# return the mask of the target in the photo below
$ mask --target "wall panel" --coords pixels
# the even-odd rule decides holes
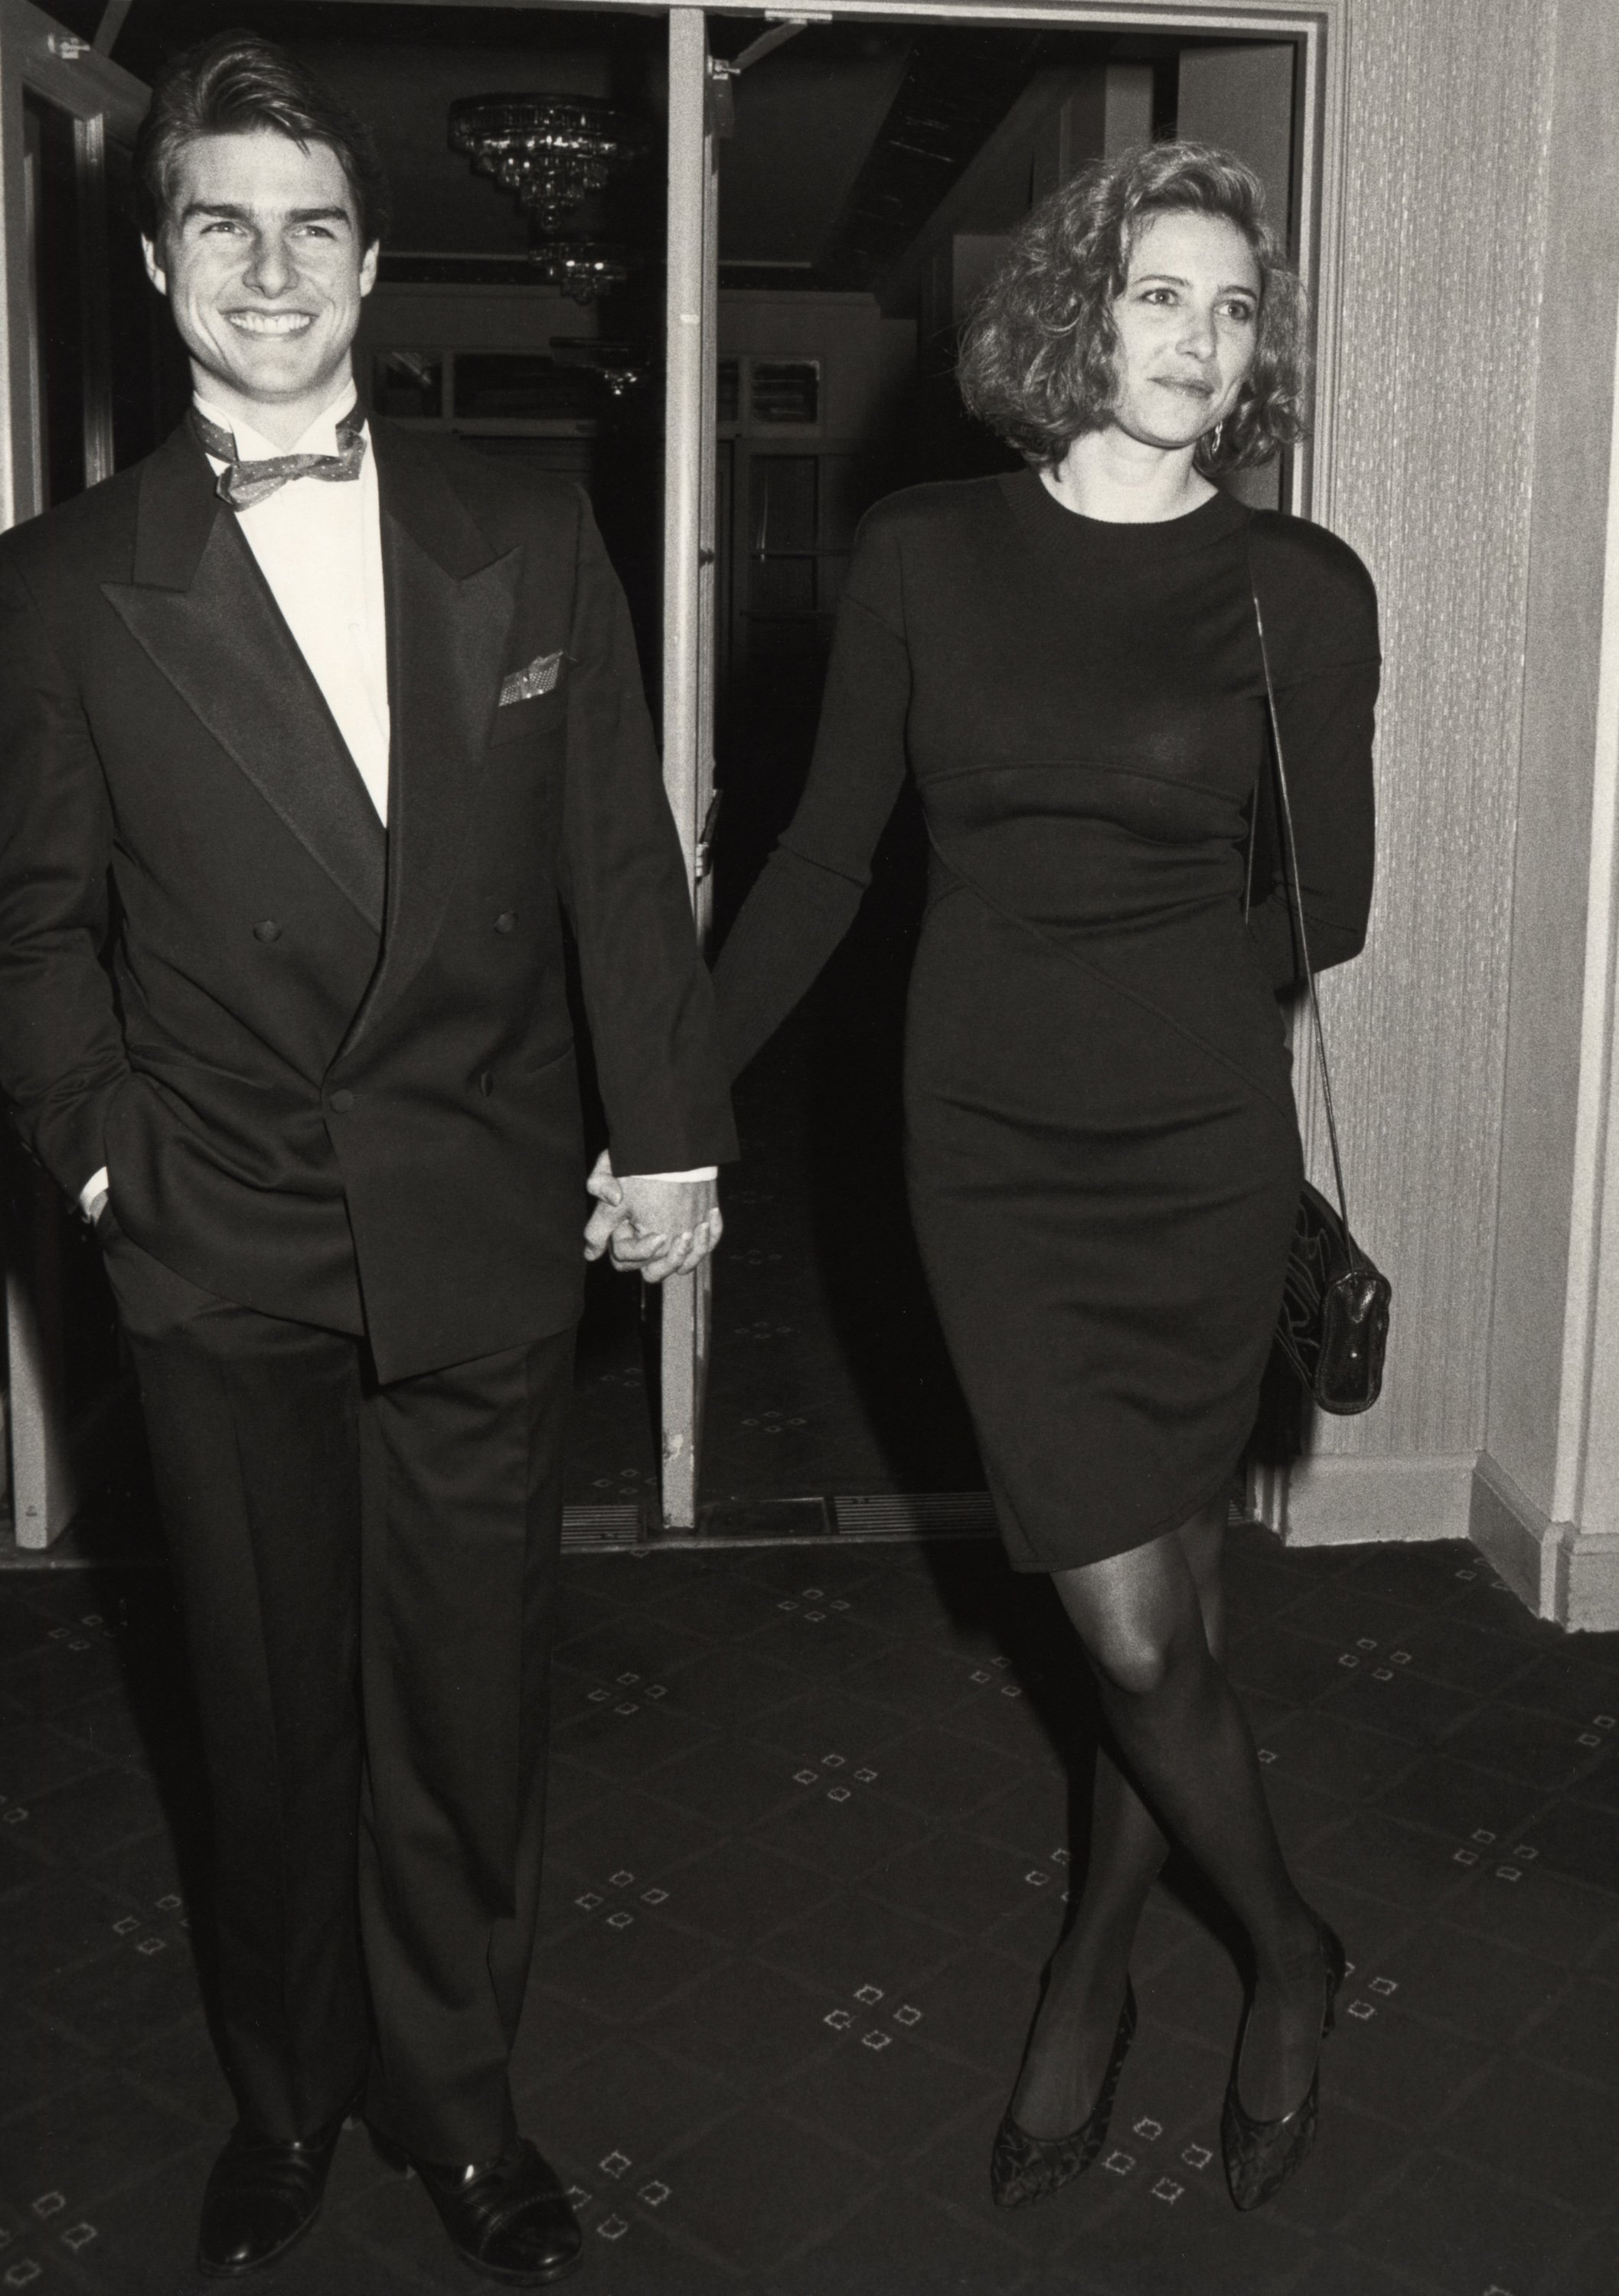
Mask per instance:
[[[1363,554],[1381,592],[1386,668],[1379,743],[1380,877],[1368,957],[1324,986],[1358,1226],[1396,1284],[1396,1314],[1385,1400],[1366,1419],[1324,1423],[1317,1439],[1322,1453],[1413,1463],[1475,1452],[1483,1441],[1510,929],[1510,890],[1524,661],[1536,334],[1555,6],[1516,0],[1354,0],[1350,28],[1333,452],[1318,512]],[[1309,1535],[1311,1475],[1297,1478],[1293,1520]]]
[[[1566,1516],[1579,1513],[1583,1407],[1576,1397],[1588,1374],[1577,1345],[1565,1366],[1571,1240],[1590,1252],[1590,1183],[1598,1142],[1579,1137],[1582,1069],[1599,1062],[1613,1006],[1586,979],[1587,888],[1612,912],[1612,889],[1602,884],[1602,810],[1613,811],[1615,727],[1604,724],[1599,683],[1605,631],[1605,562],[1619,542],[1613,505],[1615,308],[1619,304],[1619,146],[1611,131],[1612,90],[1619,82],[1619,12],[1609,0],[1562,0],[1535,435],[1536,457],[1524,717],[1514,903],[1514,936],[1489,1448],[1498,1465],[1543,1513]],[[1596,914],[1595,970],[1612,972]],[[1582,1287],[1575,1264],[1574,1313]]]

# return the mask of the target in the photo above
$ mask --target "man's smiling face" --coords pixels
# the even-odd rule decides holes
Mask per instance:
[[[295,438],[331,401],[350,372],[349,355],[364,299],[374,283],[378,249],[363,245],[355,198],[335,151],[323,143],[303,146],[272,128],[237,135],[211,134],[185,144],[177,155],[159,242],[144,243],[152,283],[168,298],[200,391],[272,436]]]

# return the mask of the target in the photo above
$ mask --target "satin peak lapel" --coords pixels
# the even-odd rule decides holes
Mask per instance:
[[[222,509],[208,526],[187,587],[106,584],[103,594],[155,666],[317,865],[375,931],[382,931],[387,862],[385,833],[345,742],[234,516]],[[154,500],[143,494],[136,570],[142,573],[163,558],[163,488],[178,475],[171,457]],[[201,527],[189,501],[177,529],[191,515],[185,558]],[[164,572],[184,573],[176,553]]]
[[[396,442],[384,431],[394,455],[378,460],[382,488],[382,548],[388,603],[391,730],[387,918],[382,964],[347,1040],[352,1045],[405,989],[431,951],[458,867],[496,710],[516,599],[521,553],[516,547],[495,557],[438,469],[411,461],[401,472]]]

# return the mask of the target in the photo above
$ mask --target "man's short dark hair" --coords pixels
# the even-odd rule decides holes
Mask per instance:
[[[390,219],[387,177],[370,129],[286,52],[249,31],[231,29],[188,48],[170,60],[155,79],[151,104],[138,134],[133,156],[141,229],[155,244],[168,214],[179,158],[187,144],[205,135],[275,130],[304,148],[318,143],[334,151],[354,198],[363,247],[382,239]]]
[[[1093,166],[1057,188],[1026,217],[975,305],[964,334],[957,376],[966,408],[1037,468],[1056,468],[1076,437],[1105,427],[1116,393],[1117,339],[1111,306],[1125,287],[1133,241],[1160,214],[1187,212],[1229,220],[1247,240],[1262,280],[1259,325],[1253,366],[1216,446],[1206,438],[1196,446],[1196,468],[1210,474],[1261,463],[1304,435],[1307,315],[1303,290],[1265,215],[1265,190],[1254,172],[1228,151],[1185,140],[1137,147]]]

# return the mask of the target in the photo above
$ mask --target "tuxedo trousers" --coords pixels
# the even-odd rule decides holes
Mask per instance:
[[[360,2095],[373,2126],[422,2158],[451,2164],[490,2158],[516,2133],[507,2066],[521,2013],[537,1916],[543,1831],[550,1638],[560,1543],[563,1452],[573,1355],[572,1329],[497,1355],[382,1386],[355,1336],[268,1316],[200,1290],[135,1244],[108,1218],[105,1259],[137,1374],[165,1532],[180,1587],[210,1792],[222,2052],[242,2116],[277,2141],[307,2137]]]

